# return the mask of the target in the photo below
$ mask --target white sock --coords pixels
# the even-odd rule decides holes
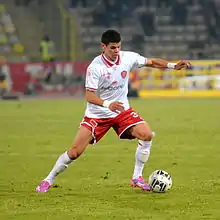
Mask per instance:
[[[152,141],[145,141],[139,140],[138,142],[138,146],[136,150],[135,159],[135,165],[132,179],[136,179],[144,174],[142,174],[143,172],[144,166],[148,159],[150,155],[150,150],[152,143]]]
[[[69,167],[68,166],[73,160],[70,159],[67,153],[68,152],[66,152],[61,155],[60,156],[57,160],[53,168],[49,174],[44,180],[48,181],[50,184],[51,186],[55,180],[55,177],[65,170],[65,169]]]

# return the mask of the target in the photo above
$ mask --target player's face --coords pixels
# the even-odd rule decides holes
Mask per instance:
[[[104,49],[104,53],[107,58],[111,60],[115,60],[118,56],[121,48],[121,42],[117,43],[109,43],[108,45],[102,44],[102,48]]]

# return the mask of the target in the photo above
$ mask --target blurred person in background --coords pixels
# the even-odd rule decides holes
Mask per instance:
[[[40,47],[39,49],[41,56],[41,60],[44,62],[51,62],[55,61],[55,46],[54,42],[50,39],[48,35],[45,35],[41,41],[40,43]]]
[[[220,38],[220,1],[218,0],[214,0],[210,1],[204,1],[202,5],[202,10],[204,18],[205,24],[209,33],[210,37],[209,40],[212,42],[218,42]]]
[[[7,90],[8,83],[7,82],[5,74],[0,70],[0,98],[1,98],[6,94]]]
[[[0,99],[5,100],[15,100],[19,99],[19,96],[12,91],[11,90],[11,79],[10,81],[6,74],[2,71],[1,66],[1,62],[0,64]]]
[[[30,95],[36,94],[38,90],[43,90],[45,86],[46,85],[50,85],[52,80],[53,72],[52,68],[49,66],[44,66],[43,69],[36,73],[36,75],[30,75],[30,80],[27,86],[27,91],[26,89],[25,94]]]
[[[92,13],[93,15],[94,24],[96,25],[105,26],[109,26],[117,24],[122,25],[122,20],[125,19],[128,14],[128,11],[127,6],[124,1],[117,2],[114,0],[102,0],[98,2],[97,3],[95,8],[94,6],[94,9]]]
[[[110,26],[111,22],[110,24],[110,19],[106,15],[107,9],[105,5],[100,1],[99,1],[94,8],[92,12],[93,21],[94,25],[106,26]]]
[[[123,13],[123,9],[122,2],[114,0],[104,0],[103,3],[106,6],[104,7],[108,10],[106,10],[106,15],[105,13],[106,17],[110,20],[110,25],[114,25],[117,24],[121,25],[122,23],[122,19],[124,19]]]
[[[171,12],[172,16],[172,23],[176,25],[184,25],[186,24],[188,12],[187,7],[186,0],[178,0],[173,3],[173,4]]]
[[[45,84],[50,84],[55,73],[55,68],[54,64],[55,58],[55,46],[54,42],[50,39],[48,35],[45,35],[40,43],[40,48],[39,48],[41,56],[41,60],[44,64],[43,66],[43,70],[38,73],[39,77],[36,78],[33,85],[42,84],[42,82],[47,83]],[[32,87],[35,88],[35,86]]]
[[[96,144],[112,127],[120,139],[138,139],[135,157],[135,164],[132,178],[130,183],[132,187],[138,187],[145,191],[150,191],[151,189],[144,179],[142,175],[145,163],[148,161],[152,144],[153,134],[149,126],[130,106],[127,96],[128,92],[129,74],[132,69],[142,67],[163,68],[168,68],[178,70],[192,66],[188,61],[182,61],[175,63],[171,63],[168,61],[160,59],[149,59],[131,51],[121,51],[121,36],[116,30],[107,30],[102,35],[101,40],[102,54],[95,57],[87,69],[86,73],[85,88],[85,98],[87,102],[87,106],[84,117],[71,147],[66,151],[60,155],[51,171],[40,183],[36,188],[36,192],[41,193],[47,192],[53,184],[57,176],[62,172],[85,151],[89,144]]]
[[[143,29],[144,33],[146,36],[150,36],[154,35],[155,29],[155,16],[153,12],[149,9],[144,8],[139,11],[141,13],[138,16],[138,18]]]

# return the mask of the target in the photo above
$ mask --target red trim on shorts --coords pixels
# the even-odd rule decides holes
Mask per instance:
[[[122,136],[124,132],[131,127],[138,124],[147,123],[144,121],[139,121],[141,122],[134,123],[128,126],[119,134],[119,138],[121,139],[121,134]]]
[[[131,134],[126,132],[129,128],[138,124],[145,123],[146,123],[144,119],[139,116],[132,108],[129,108],[129,109],[124,112],[123,112],[120,114],[115,118],[115,122],[119,124],[113,127],[120,139],[136,139]]]
[[[96,143],[96,139],[94,129],[92,126],[93,125],[91,125],[87,122],[84,121],[80,123],[80,126],[84,126],[85,127],[92,132],[93,142],[94,145]]]

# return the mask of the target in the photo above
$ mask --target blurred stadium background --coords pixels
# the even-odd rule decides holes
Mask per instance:
[[[220,151],[220,125],[218,121],[220,110],[219,98],[185,99],[178,98],[168,99],[161,98],[144,100],[136,98],[130,100],[135,109],[150,125],[156,133],[150,159],[144,173],[145,179],[153,170],[163,169],[171,173],[173,178],[173,189],[167,194],[145,194],[138,190],[130,189],[129,182],[133,167],[136,142],[119,141],[112,129],[96,147],[90,147],[74,166],[59,178],[49,194],[40,195],[35,193],[36,186],[53,165],[57,156],[69,147],[82,119],[85,103],[82,97],[84,93],[85,70],[92,58],[100,53],[100,34],[108,28],[114,28],[121,32],[123,40],[122,49],[135,51],[151,58],[165,58],[173,61],[184,59],[192,61],[192,69],[180,71],[141,68],[130,73],[130,96],[153,97],[195,97],[220,96],[220,0],[206,0],[70,0],[0,0],[0,117],[1,124],[0,147],[0,219],[33,220],[49,219],[58,220],[62,219],[103,220],[130,220],[160,219],[185,220],[220,219],[220,176],[218,167]],[[13,99],[18,97],[26,97],[20,102],[5,102],[1,99]],[[33,99],[38,101],[28,101]]]
[[[147,57],[154,57],[175,60],[185,59],[192,60],[193,69],[176,72],[169,70],[164,71],[147,69],[134,70],[131,74],[130,96],[183,96],[187,95],[206,96],[220,96],[220,75],[219,71],[220,65],[220,46],[219,42],[220,34],[219,22],[220,18],[220,0],[122,0],[118,1],[114,0],[19,0],[0,0],[0,10],[0,85],[2,98],[14,94],[39,95],[52,94],[65,94],[77,96],[81,96],[83,92],[85,69],[94,56],[100,53],[100,36],[103,31],[109,28],[117,29],[121,33],[123,41],[122,49],[135,51]]]

